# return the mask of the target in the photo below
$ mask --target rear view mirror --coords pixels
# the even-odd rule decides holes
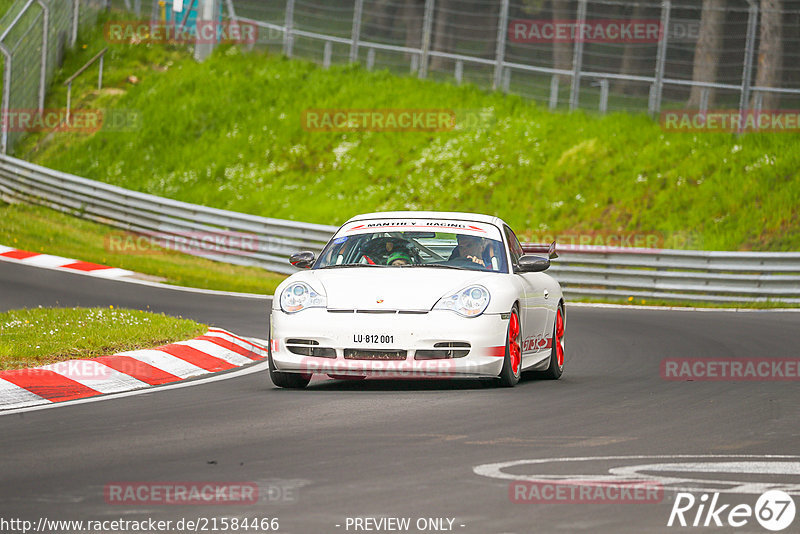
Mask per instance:
[[[315,261],[315,254],[310,251],[304,251],[293,254],[288,261],[295,267],[303,269],[307,269],[311,267]]]
[[[517,272],[527,273],[540,272],[547,270],[550,266],[550,259],[548,258],[535,255],[524,255],[519,258],[518,263]]]

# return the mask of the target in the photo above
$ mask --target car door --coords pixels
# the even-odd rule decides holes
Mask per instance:
[[[505,237],[508,243],[514,275],[518,280],[523,290],[521,302],[520,318],[523,326],[522,337],[523,367],[529,363],[534,363],[525,360],[537,360],[541,358],[530,358],[533,354],[547,348],[547,339],[550,335],[546,328],[548,317],[548,301],[543,283],[542,273],[520,273],[516,271],[519,259],[524,253],[518,239],[510,227],[504,226]]]

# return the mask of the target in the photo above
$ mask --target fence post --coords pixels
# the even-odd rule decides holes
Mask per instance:
[[[137,18],[142,16],[141,15],[141,0],[134,0],[134,12]]]
[[[578,108],[579,102],[580,82],[582,65],[583,49],[583,39],[581,35],[583,27],[585,23],[586,16],[587,0],[578,0],[577,26],[580,30],[574,43],[573,58],[573,69],[570,100],[570,110],[574,110]]]
[[[655,78],[653,87],[650,96],[648,113],[652,116],[660,112],[663,92],[663,82],[668,46],[668,36],[671,17],[671,0],[664,0],[662,6],[660,36],[657,53]]]
[[[213,34],[216,35],[216,28],[219,18],[219,7],[218,0],[199,0],[197,9],[196,26],[196,42],[194,56],[196,61],[201,62],[205,60],[214,50],[216,43],[216,39],[210,42],[204,42],[203,39],[207,37],[208,32],[202,32],[203,24],[211,24],[213,29]]]
[[[600,97],[599,110],[601,114],[606,114],[608,109],[609,87],[609,82],[608,78],[603,78],[599,81],[600,89]]]
[[[749,6],[749,11],[743,70],[739,110],[741,118],[749,105],[750,94],[752,83],[752,66],[755,49],[755,42],[758,23],[759,7],[754,0],[748,0]]]
[[[373,70],[374,65],[375,61],[375,49],[373,48],[368,48],[367,57],[367,62],[366,66],[369,71]]]
[[[284,40],[283,47],[284,55],[291,58],[293,45],[293,37],[292,33],[293,29],[293,16],[295,1],[293,0],[287,0],[285,16],[284,31]]]
[[[493,84],[493,89],[496,90],[500,87],[503,73],[503,65],[505,54],[508,23],[509,0],[502,0],[498,22],[498,26],[496,52],[495,65]]]
[[[463,75],[463,60],[458,60],[455,62],[454,75],[457,85],[459,85],[462,83]]]
[[[8,128],[9,122],[8,117],[10,102],[10,92],[12,69],[12,55],[4,43],[0,40],[0,51],[5,58],[4,65],[3,91],[2,94],[2,122],[2,137],[0,141],[0,151],[5,155],[8,150]]]
[[[79,20],[80,0],[73,0],[72,5],[73,8],[72,13],[71,36],[70,46],[74,47],[77,41],[77,37]]]
[[[557,108],[559,95],[559,74],[554,74],[551,78],[550,90],[549,107],[550,110],[554,110]]]
[[[363,7],[363,0],[356,0],[354,10],[352,32],[351,36],[352,42],[350,52],[350,63],[358,62],[358,51],[360,36],[360,31]]]
[[[332,52],[332,45],[331,41],[325,41],[324,47],[323,58],[323,68],[326,69],[330,68],[331,64]]]
[[[431,36],[434,14],[434,4],[435,0],[426,0],[425,5],[423,24],[423,31],[421,47],[421,53],[419,70],[418,74],[419,78],[426,78],[428,70]]]
[[[38,109],[41,114],[43,112],[46,92],[47,59],[48,49],[49,27],[49,18],[50,12],[49,7],[45,4],[43,0],[36,0],[43,12],[43,29],[42,44],[39,88]]]

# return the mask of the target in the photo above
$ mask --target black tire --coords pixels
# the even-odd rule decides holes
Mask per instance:
[[[520,381],[522,364],[520,341],[522,338],[522,328],[521,323],[516,305],[512,308],[509,320],[509,326],[507,330],[506,343],[503,367],[500,373],[500,386],[505,387],[513,387]],[[512,330],[515,320],[517,325],[516,340],[518,356],[518,360],[516,363],[516,373],[513,369],[511,351],[512,337]]]
[[[272,356],[272,340],[270,335],[268,354],[269,375],[272,382],[276,387],[295,389],[302,389],[306,387],[311,380],[312,374],[290,373],[286,373],[277,371],[274,364]]]
[[[559,306],[553,328],[553,339],[549,364],[548,368],[541,373],[541,377],[545,379],[556,380],[560,378],[563,373],[564,361],[564,335],[563,308]],[[560,364],[558,354],[559,344],[561,349],[562,358]],[[558,336],[559,324],[559,319],[561,319],[561,332]]]

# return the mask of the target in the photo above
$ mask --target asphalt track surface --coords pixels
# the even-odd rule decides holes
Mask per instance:
[[[666,528],[675,493],[667,491],[657,504],[538,504],[510,502],[508,480],[475,474],[476,465],[530,459],[664,455],[795,455],[800,453],[800,389],[797,382],[670,382],[660,378],[660,360],[670,357],[796,357],[800,338],[800,313],[750,313],[568,308],[566,372],[560,381],[525,380],[511,390],[476,381],[318,381],[302,391],[281,390],[272,386],[265,371],[195,386],[0,417],[0,519],[58,520],[279,518],[280,533],[355,532],[347,517],[410,517],[413,533],[419,518],[453,518],[453,531],[466,533],[735,531],[768,532],[753,521],[744,528]],[[37,306],[110,305],[152,310],[196,319],[246,335],[265,337],[267,301],[174,291],[0,262],[0,309]],[[103,499],[106,484],[125,481],[145,482],[230,481],[255,482],[268,491],[256,505],[232,506],[111,505]],[[525,474],[604,475],[614,466],[652,463],[656,460],[600,459],[511,468],[506,471]],[[800,471],[771,475],[774,483],[800,483]],[[754,504],[757,495],[723,495],[723,499]],[[735,474],[727,478],[750,482],[759,475]],[[799,517],[788,531],[798,532]]]

